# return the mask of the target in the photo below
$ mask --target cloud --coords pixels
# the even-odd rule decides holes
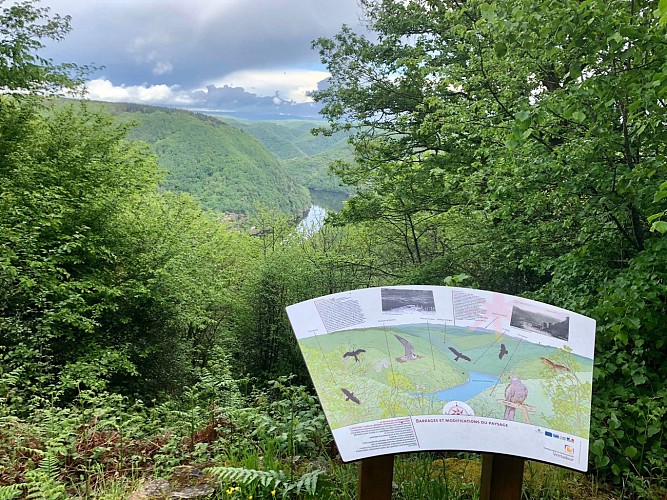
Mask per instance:
[[[211,82],[214,86],[238,86],[261,95],[272,95],[277,92],[284,98],[298,102],[311,102],[312,100],[307,93],[316,90],[319,82],[328,77],[330,73],[320,70],[296,69],[271,69],[267,70],[257,69],[250,69],[233,72]]]
[[[195,103],[188,92],[184,92],[177,86],[168,86],[163,84],[151,85],[125,86],[127,85],[114,86],[109,80],[101,79],[88,81],[86,85],[88,93],[87,97],[92,100],[96,100],[114,102],[130,102],[159,105],[165,105],[186,107]]]
[[[313,102],[299,102],[281,97],[278,90],[273,96],[260,96],[243,88],[226,85],[220,86],[210,85],[203,89],[193,91],[182,89],[178,86],[157,85],[115,86],[107,79],[96,79],[87,83],[88,99],[112,102],[128,102],[182,108],[198,111],[237,114],[248,118],[257,117],[267,118],[272,117],[289,117],[315,119],[319,118],[318,113],[322,106]]]
[[[155,75],[163,75],[169,73],[173,70],[173,66],[170,62],[158,61],[154,66],[151,72]]]
[[[321,105],[313,102],[299,102],[281,97],[280,92],[276,91],[273,96],[261,96],[248,91],[241,87],[236,87],[225,85],[218,87],[210,84],[205,90],[196,91],[190,94],[194,103],[189,109],[199,109],[207,111],[214,111],[241,115],[249,118],[256,117],[268,118],[281,116],[286,117],[317,119]]]
[[[52,13],[72,16],[72,30],[61,42],[46,41],[47,48],[40,54],[57,62],[73,62],[81,65],[92,64],[102,68],[90,74],[88,88],[91,99],[132,102],[214,110],[242,109],[250,113],[303,113],[312,118],[320,107],[307,96],[327,75],[310,43],[316,38],[333,36],[345,23],[362,32],[358,0],[143,0],[81,0],[41,0],[40,5],[50,8]]]
[[[46,56],[60,62],[103,65],[105,70],[92,74],[90,78],[107,79],[118,85],[179,85],[184,88],[201,88],[211,83],[222,85],[221,76],[254,71],[259,67],[264,69],[293,67],[320,69],[318,55],[310,48],[311,40],[323,36],[333,36],[343,23],[358,25],[359,7],[356,0],[191,0],[152,0],[130,1],[89,0],[74,2],[70,0],[42,0],[42,5],[50,7],[52,12],[72,15],[72,32],[60,43],[47,43]],[[295,99],[299,96],[280,89],[281,93]],[[251,88],[245,82],[233,84]]]

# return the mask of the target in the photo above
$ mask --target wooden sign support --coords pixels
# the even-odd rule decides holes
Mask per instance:
[[[483,454],[482,459],[482,471],[480,493],[480,500],[520,500],[521,496],[524,466],[524,459],[519,457],[499,454]]]
[[[390,455],[385,455],[363,459],[360,463],[357,500],[391,500],[394,459],[394,454]]]
[[[524,458],[498,454],[482,454],[482,471],[480,493],[480,500],[520,500],[522,488],[524,464]],[[384,455],[365,459],[360,462],[358,489],[358,500],[391,500],[394,459],[394,455]]]

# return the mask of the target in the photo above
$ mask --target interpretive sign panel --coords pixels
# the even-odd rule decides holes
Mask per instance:
[[[583,471],[587,470],[595,327],[595,321],[580,314],[515,296],[464,288],[414,285],[363,289],[329,295],[290,306],[286,309],[343,461],[350,461],[383,454],[432,450],[464,450],[505,454],[535,459]]]

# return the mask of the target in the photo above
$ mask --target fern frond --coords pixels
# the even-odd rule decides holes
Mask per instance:
[[[44,475],[53,480],[57,480],[60,470],[60,463],[56,455],[51,452],[47,452],[43,459],[39,463],[37,470],[39,473]]]
[[[28,492],[27,499],[42,500],[63,500],[67,498],[66,486],[57,479],[60,471],[60,464],[56,455],[52,452],[48,452],[41,461],[37,469],[29,471],[25,475]]]
[[[281,488],[286,492],[293,491],[298,494],[304,491],[310,495],[315,495],[318,484],[318,478],[325,473],[323,470],[316,470],[303,474],[296,482],[291,482],[287,477],[283,471],[275,470],[264,471],[252,469],[229,467],[213,467],[205,470],[210,473],[222,482],[234,482],[245,485],[249,485],[254,482],[258,482],[262,487],[276,489]]]
[[[27,499],[36,500],[63,500],[67,499],[67,494],[65,486],[61,483],[41,474],[37,471],[30,471],[26,476],[28,487],[28,492]]]
[[[323,474],[324,474],[324,470],[315,470],[310,472],[304,473],[297,481],[289,485],[288,491],[293,489],[296,493],[300,493],[303,489],[308,495],[314,495],[316,491],[318,482],[318,477]]]
[[[0,486],[0,500],[12,500],[19,496],[22,492],[26,485],[24,484],[15,484],[7,486]]]
[[[277,488],[288,483],[287,478],[283,472],[272,470],[264,471],[252,469],[228,467],[212,467],[205,470],[222,482],[235,482],[248,485],[256,481],[260,483],[263,487],[268,487]]]

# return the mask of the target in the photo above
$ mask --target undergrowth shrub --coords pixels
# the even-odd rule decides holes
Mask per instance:
[[[332,437],[316,398],[290,377],[279,378],[244,395],[232,379],[224,381],[205,373],[197,384],[184,390],[181,399],[159,404],[148,404],[112,394],[82,391],[72,404],[60,407],[53,402],[45,404],[29,418],[18,418],[6,406],[0,418],[0,500],[16,498],[64,498],[68,497],[125,498],[142,478],[168,477],[176,465],[190,464],[205,469],[221,483],[220,495],[225,498],[285,498],[352,499],[356,497],[357,464],[344,464],[336,454]],[[418,454],[397,457],[394,476],[396,498],[437,498],[473,499],[478,492],[479,459],[451,454]],[[536,474],[526,483],[526,498],[572,498],[561,474],[546,485]],[[639,485],[634,485],[632,491],[639,492]]]
[[[292,458],[296,456],[315,457],[323,454],[332,438],[324,415],[315,397],[309,393],[305,386],[291,384],[291,377],[282,377],[269,382],[269,388],[258,391],[252,395],[254,405],[233,413],[234,420],[240,428],[248,431],[261,448],[271,447],[272,451],[279,456]]]
[[[665,335],[665,320],[667,313],[667,237],[656,240],[636,258],[631,261],[629,267],[604,286],[595,315],[598,320],[597,345],[595,364],[591,438],[591,458],[599,474],[625,486],[640,498],[650,498],[667,487],[667,448],[666,444],[667,418],[667,366],[664,355],[667,339]]]
[[[181,399],[149,404],[119,395],[82,390],[72,402],[60,404],[57,392],[50,401],[40,401],[29,417],[19,417],[15,408],[2,401],[0,415],[0,496],[11,498],[25,491],[29,495],[41,495],[37,483],[50,490],[56,499],[60,493],[83,490],[87,494],[108,487],[112,478],[167,476],[174,466],[184,464],[207,466],[238,463],[248,469],[276,471],[276,488],[283,492],[314,491],[319,473],[312,461],[325,454],[331,438],[324,416],[316,400],[304,386],[296,385],[287,377],[272,381],[262,388],[256,388],[244,397],[238,383],[249,384],[248,380],[235,381],[228,371],[218,364],[201,371],[197,384],[183,389]],[[312,464],[304,466],[308,458]]]

